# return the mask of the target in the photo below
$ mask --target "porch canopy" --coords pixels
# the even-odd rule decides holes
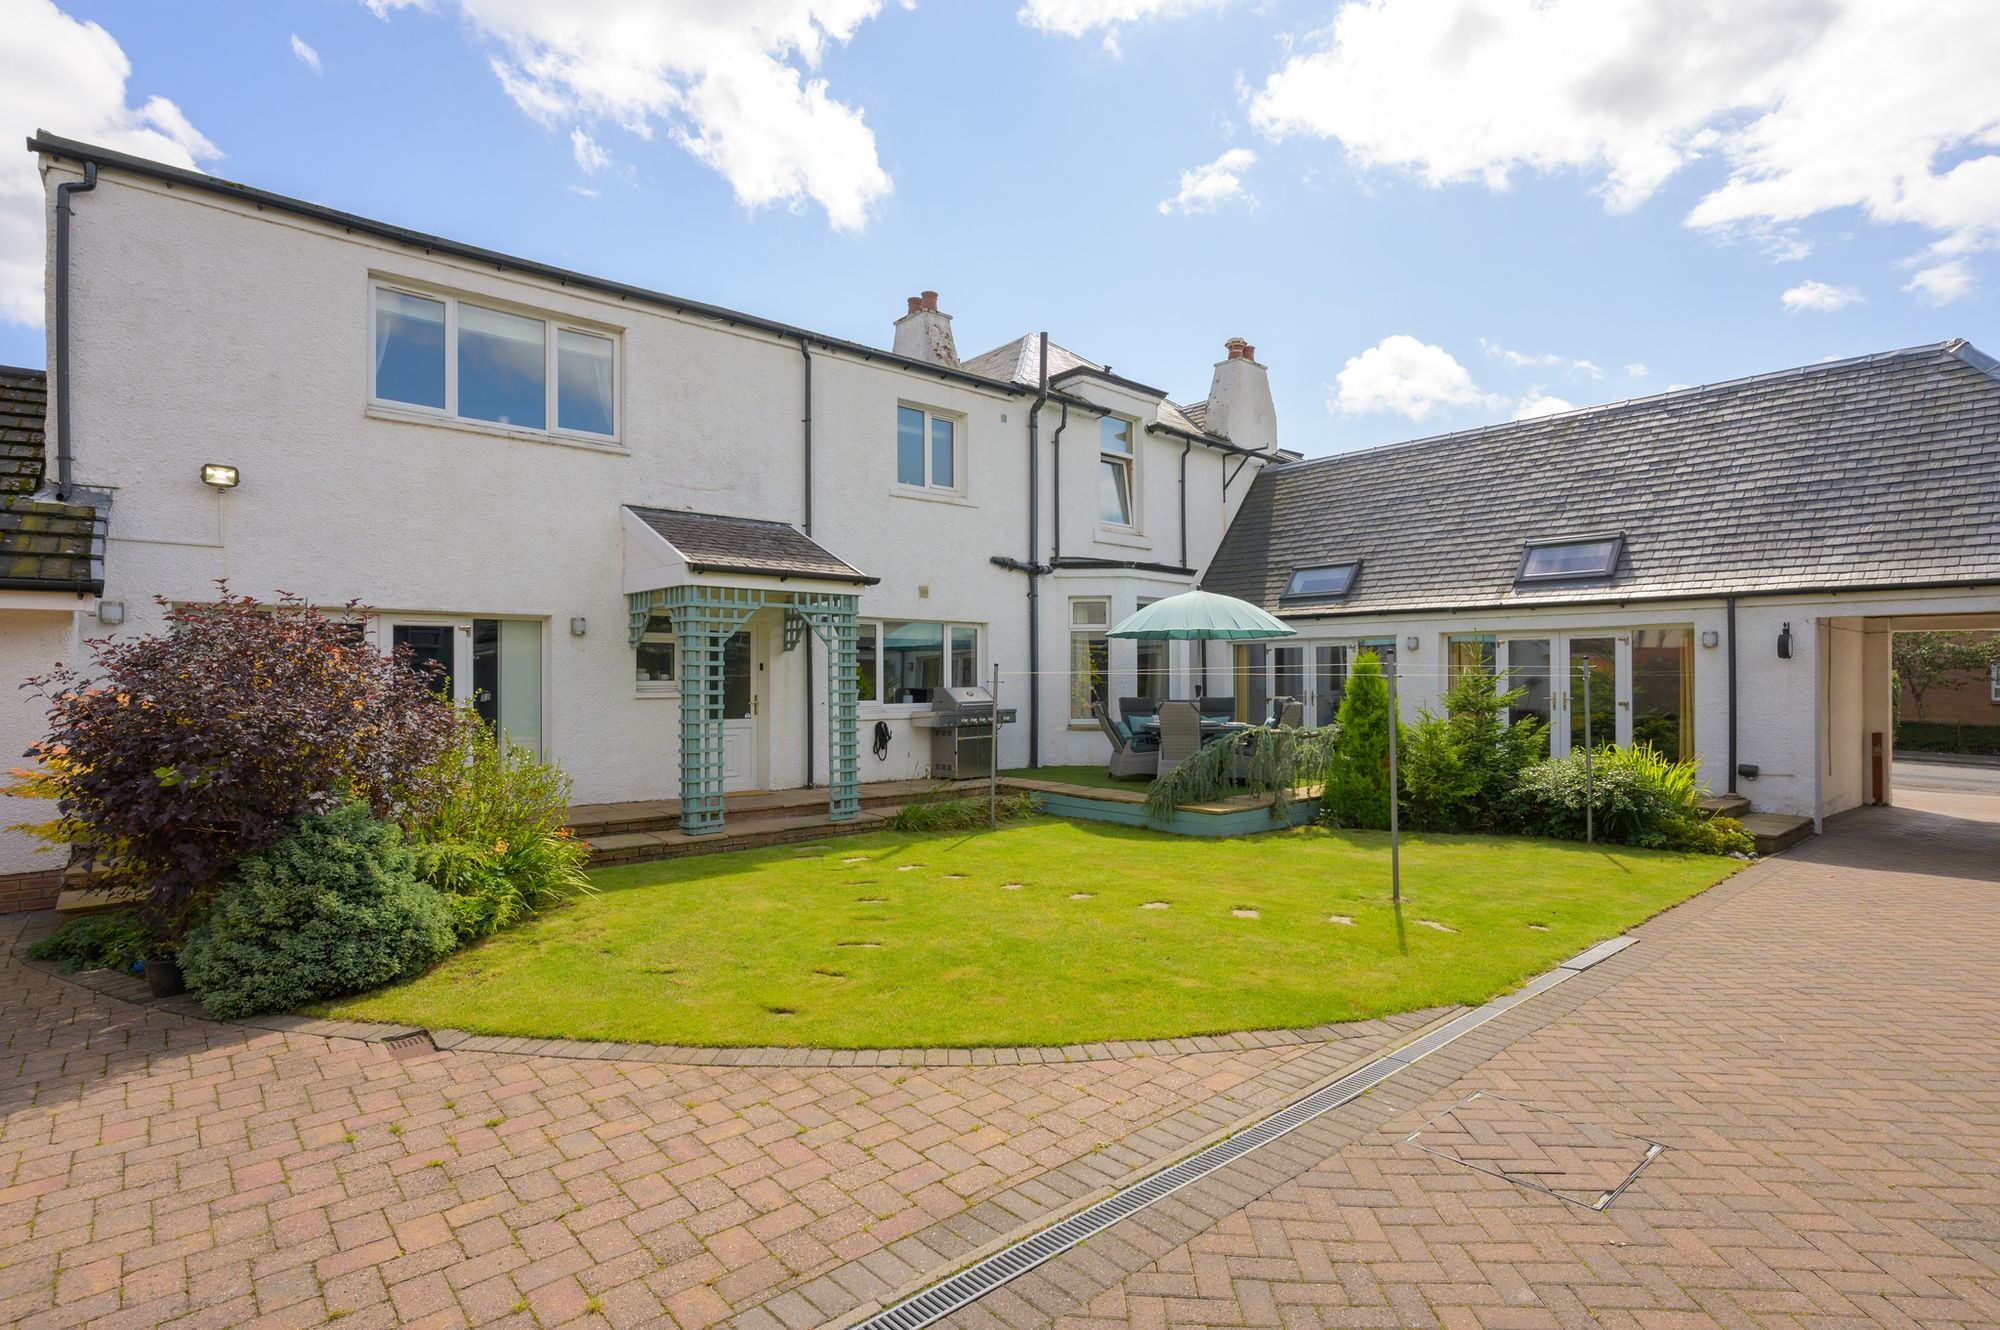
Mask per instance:
[[[851,820],[858,812],[858,682],[856,649],[859,588],[880,580],[860,572],[787,523],[628,505],[622,509],[624,544],[623,589],[628,599],[630,640],[636,647],[656,610],[669,614],[676,639],[675,673],[680,687],[681,831],[694,835],[722,830],[724,819],[723,644],[760,609],[779,608],[785,615],[783,649],[792,651],[810,630],[826,644],[829,820]]]

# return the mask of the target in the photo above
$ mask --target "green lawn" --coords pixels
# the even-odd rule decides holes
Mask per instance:
[[[992,831],[928,836],[888,833],[608,869],[593,875],[601,894],[543,916],[452,958],[416,981],[320,1008],[321,1014],[499,1034],[715,1045],[915,1046],[1064,1043],[1308,1025],[1451,1003],[1478,1003],[1729,875],[1737,861],[1512,838],[1406,837],[1403,852],[1404,902],[1399,916],[1389,903],[1387,835],[1306,829],[1221,841],[1038,818]]]
[[[1072,765],[1002,770],[999,776],[1054,782],[1098,788],[1120,789],[1144,795],[1154,782],[1147,778],[1118,779],[1110,775],[1105,764]]]

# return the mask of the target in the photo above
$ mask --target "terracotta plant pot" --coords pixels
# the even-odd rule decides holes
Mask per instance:
[[[143,963],[145,976],[152,995],[157,998],[165,998],[179,995],[185,991],[184,978],[178,962],[170,957],[146,959]]]

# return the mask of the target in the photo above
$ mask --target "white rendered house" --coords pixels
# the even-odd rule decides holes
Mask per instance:
[[[155,599],[206,599],[224,577],[236,592],[375,606],[379,635],[444,663],[456,694],[569,770],[580,802],[681,798],[683,633],[664,594],[670,586],[754,590],[758,602],[725,636],[713,668],[725,789],[781,789],[826,784],[843,754],[829,734],[828,640],[799,624],[803,596],[853,600],[860,781],[925,776],[931,745],[914,723],[941,685],[1001,682],[1001,702],[1021,718],[1000,735],[1001,766],[1099,760],[1104,742],[1069,686],[1072,659],[1097,673],[1089,689],[1133,691],[1140,657],[1102,631],[1145,601],[1192,587],[1259,468],[1280,457],[1265,370],[1238,341],[1217,367],[1203,425],[1152,389],[1031,335],[961,364],[934,294],[910,299],[887,350],[485,251],[196,174],[45,136],[35,140],[50,205],[49,409],[34,492],[95,530],[94,559],[0,592],[0,671],[17,679],[78,656],[82,638],[157,628]],[[18,753],[39,733],[39,707],[9,692],[0,737]],[[687,537],[711,552],[690,557],[646,513],[708,518]],[[0,874],[47,867],[22,838],[0,832]],[[1195,661],[1148,659],[1148,688],[1181,687]],[[0,818],[46,815],[17,805]]]

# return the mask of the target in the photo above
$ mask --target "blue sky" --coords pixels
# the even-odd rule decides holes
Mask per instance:
[[[121,143],[256,185],[488,246],[884,344],[907,295],[936,288],[966,356],[1033,329],[1184,400],[1202,397],[1226,336],[1247,336],[1271,370],[1284,443],[1314,454],[1961,335],[1999,354],[2000,25],[1953,0],[1915,9],[1809,0],[1730,4],[1496,0],[998,0],[744,0],[736,7],[675,0],[180,3],[0,0],[0,128],[14,145],[32,128]],[[11,262],[0,362],[42,364],[43,342],[25,272],[40,265],[19,163],[0,161],[0,266]]]

